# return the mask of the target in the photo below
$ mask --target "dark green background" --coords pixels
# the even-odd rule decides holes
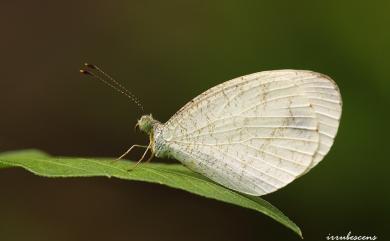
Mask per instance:
[[[325,240],[328,234],[345,235],[350,231],[357,235],[377,235],[380,240],[389,240],[389,159],[388,155],[390,82],[390,1],[167,1],[2,1],[0,9],[0,71],[0,150],[39,148],[55,155],[90,156],[118,156],[130,145],[147,143],[147,137],[132,130],[139,115],[135,106],[99,82],[79,75],[78,71],[83,62],[88,61],[99,65],[120,80],[142,100],[147,111],[164,122],[185,103],[208,88],[231,78],[263,70],[291,68],[314,70],[331,76],[339,84],[344,102],[342,119],[335,145],[322,163],[308,174],[281,190],[264,197],[288,215],[302,228],[305,240]],[[102,178],[52,179],[41,178],[20,170],[0,170],[0,240],[57,240],[141,240],[300,240],[295,234],[269,218],[254,212],[161,186]],[[134,153],[129,157],[136,159],[140,153]]]

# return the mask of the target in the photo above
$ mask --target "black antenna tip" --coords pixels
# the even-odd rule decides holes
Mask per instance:
[[[81,69],[79,70],[81,74],[92,75],[90,72],[86,70]]]
[[[92,64],[86,63],[83,65],[85,66],[92,69],[97,69],[97,66]]]

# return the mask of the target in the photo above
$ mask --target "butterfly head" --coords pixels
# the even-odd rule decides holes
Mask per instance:
[[[148,134],[148,135],[152,132],[154,124],[157,123],[159,122],[155,120],[154,120],[151,114],[149,115],[143,115],[138,121],[136,125],[142,131]]]

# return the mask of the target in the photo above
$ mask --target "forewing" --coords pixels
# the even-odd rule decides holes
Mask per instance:
[[[330,78],[320,74],[308,71],[286,70],[262,72],[245,76],[228,81],[210,89],[197,97],[187,104],[166,123],[162,132],[164,140],[169,144],[174,156],[192,169],[203,174],[216,182],[238,191],[254,195],[263,195],[274,191],[284,186],[306,172],[320,161],[329,150],[337,131],[341,110],[341,102],[338,88]],[[176,154],[180,152],[185,155]]]

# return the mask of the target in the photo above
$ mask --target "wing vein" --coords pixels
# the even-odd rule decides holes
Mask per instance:
[[[297,165],[303,166],[303,167],[307,168],[308,166],[301,163],[295,161],[291,159],[288,159],[286,158],[271,152],[266,151],[262,149],[257,148],[253,146],[245,144],[241,144],[245,146],[246,146],[255,150],[263,153],[269,155],[273,156],[282,160],[283,160],[293,163]]]
[[[273,176],[271,176],[263,171],[255,167],[250,165],[251,164],[246,163],[238,158],[226,152],[222,152],[222,151],[216,148],[212,148],[225,155],[226,155],[234,159],[239,162],[243,165],[251,168],[263,174],[280,182],[283,184],[285,183],[284,181],[277,178]],[[263,182],[264,182],[273,187],[277,189],[280,188],[272,184],[264,179],[261,178],[257,176],[255,177],[258,178]]]
[[[213,144],[208,143],[190,142],[183,141],[177,140],[170,140],[166,142],[168,142],[185,144],[190,145],[198,145],[213,146],[217,146],[230,145],[239,144],[255,139],[274,139],[289,140],[306,142],[311,143],[318,143],[318,141],[304,138],[300,138],[282,137],[269,136],[265,136],[263,137],[252,137],[242,141],[236,142],[217,143]]]
[[[286,128],[294,129],[299,130],[303,130],[316,131],[317,129],[317,127],[310,127],[296,126],[292,126],[272,125],[266,126],[268,125],[261,125],[257,126],[245,126],[223,130],[205,133],[197,135],[191,135],[191,138],[188,139],[195,139],[204,136],[211,136],[217,134],[225,133],[237,130],[252,128],[254,129],[257,128],[269,129]]]
[[[298,118],[317,119],[316,117],[310,116],[299,115],[291,116],[241,116],[237,115],[235,116],[231,116],[219,119],[214,119],[216,120],[211,121],[207,124],[194,130],[182,135],[176,136],[175,138],[179,139],[193,134],[194,133],[202,130],[208,127],[218,121],[222,121],[231,119],[236,118],[293,118],[291,119]],[[225,122],[224,124],[220,125],[214,126],[214,128],[218,127],[222,127],[227,125],[229,123]]]
[[[280,148],[286,150],[299,153],[304,155],[311,156],[312,158],[313,154],[314,153],[305,152],[301,150],[294,148],[290,148],[288,147],[275,144],[271,144],[273,143],[269,144],[271,146],[276,148]]]

